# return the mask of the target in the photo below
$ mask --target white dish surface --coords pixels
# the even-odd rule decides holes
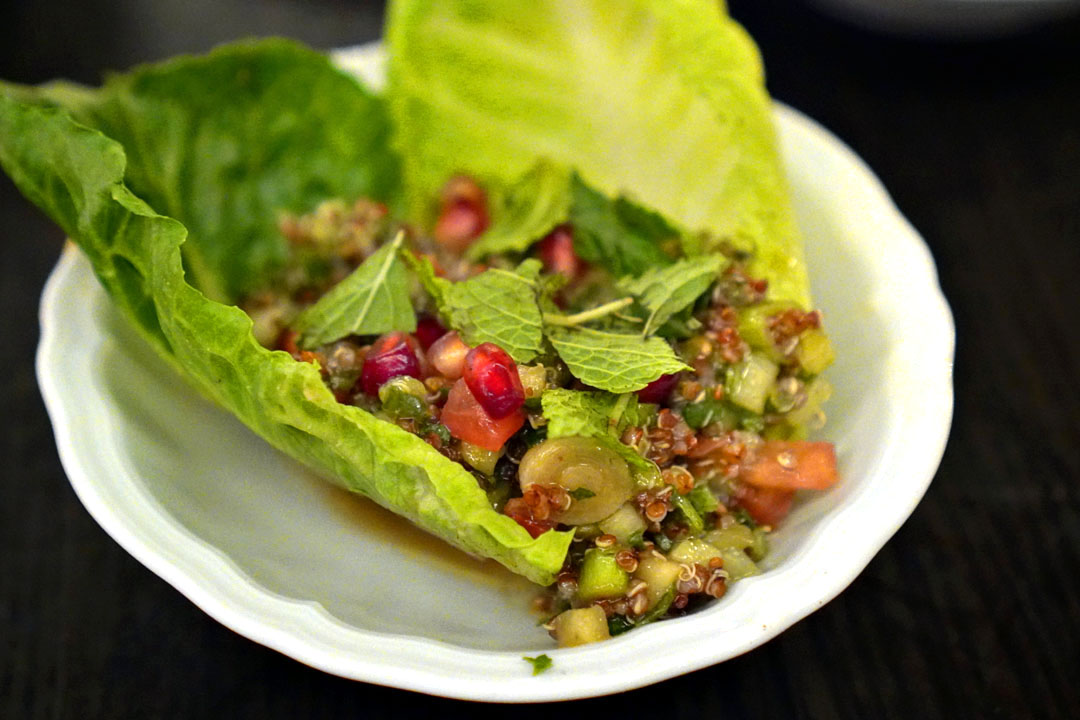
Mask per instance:
[[[839,359],[827,375],[836,388],[825,436],[836,442],[843,482],[831,491],[804,496],[774,538],[764,574],[735,583],[725,598],[693,616],[658,623],[592,646],[557,650],[529,610],[533,587],[497,565],[459,553],[366,500],[336,489],[264,443],[233,417],[207,402],[178,378],[119,318],[83,256],[69,245],[43,291],[37,371],[64,467],[81,501],[101,526],[126,550],[219,621],[237,632],[309,665],[344,677],[450,697],[511,702],[558,700],[602,695],[638,687],[721,662],[757,647],[829,601],[850,583],[911,513],[937,470],[951,423],[954,329],[929,251],[868,168],[846,146],[809,118],[778,103],[775,113],[817,303],[822,308]],[[339,53],[340,64],[378,85],[381,58],[375,45]],[[522,655],[551,655],[554,667],[535,678]]]

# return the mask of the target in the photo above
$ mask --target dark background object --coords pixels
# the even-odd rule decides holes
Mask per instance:
[[[944,44],[887,39],[835,22],[798,3],[730,0],[731,11],[760,41],[774,95],[820,121],[851,145],[874,168],[933,251],[957,321],[956,419],[942,467],[921,506],[860,577],[839,598],[763,647],[729,662],[648,688],[564,707],[507,709],[516,716],[571,712],[607,717],[675,716],[908,718],[919,717],[1080,717],[1080,391],[1080,322],[1080,22],[1063,22],[990,43]],[[402,715],[475,712],[460,703],[333,678],[238,636],[214,621],[125,553],[90,519],[65,480],[33,374],[37,297],[62,245],[62,234],[0,178],[0,398],[4,412],[0,469],[0,718],[244,717],[315,718],[365,715],[382,706]],[[102,72],[251,35],[284,34],[326,49],[379,37],[382,4],[326,0],[311,2],[235,0],[61,1],[16,4],[0,11],[0,78],[33,83],[59,76],[97,83]]]

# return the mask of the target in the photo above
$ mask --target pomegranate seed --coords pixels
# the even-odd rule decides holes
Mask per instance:
[[[571,280],[579,276],[584,269],[585,263],[575,252],[573,246],[572,227],[564,224],[557,227],[538,243],[538,254],[544,266],[545,272],[561,274]]]
[[[473,178],[463,175],[457,175],[450,178],[442,188],[440,195],[442,203],[445,206],[457,201],[464,201],[475,205],[486,206],[487,202],[485,192]]]
[[[506,417],[522,406],[524,402],[524,391],[516,365],[506,352],[493,343],[483,343],[466,354],[463,377],[467,386],[479,403],[490,416],[497,419]]]
[[[428,353],[429,359],[435,370],[448,379],[455,380],[461,378],[464,372],[465,360],[470,348],[460,338],[457,332],[448,332],[433,343]]]
[[[419,379],[421,375],[420,363],[414,348],[416,341],[410,336],[400,332],[394,332],[382,336],[373,344],[366,357],[363,365],[360,379],[361,387],[366,394],[374,396],[384,383],[397,376],[408,375]]]
[[[485,230],[488,224],[486,209],[468,202],[459,200],[443,207],[437,220],[433,232],[436,241],[445,248],[453,252],[462,252]]]
[[[473,179],[462,176],[455,176],[443,187],[440,213],[433,231],[434,237],[443,247],[454,252],[461,252],[469,246],[471,242],[486,230],[489,224],[486,194]]]
[[[637,392],[638,398],[641,402],[661,404],[666,401],[677,384],[679,379],[679,374],[675,373],[661,376]]]
[[[421,346],[426,352],[434,342],[447,333],[447,329],[442,325],[438,318],[430,314],[422,314],[418,320],[415,335]]]

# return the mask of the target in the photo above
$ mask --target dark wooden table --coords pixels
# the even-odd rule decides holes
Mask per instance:
[[[730,662],[641,690],[567,706],[509,709],[514,715],[571,712],[606,718],[651,716],[916,718],[927,717],[1080,717],[1080,322],[1080,22],[1073,20],[991,42],[949,43],[892,39],[836,23],[795,2],[731,0],[731,9],[761,42],[774,95],[822,122],[847,142],[874,168],[931,247],[957,320],[956,417],[942,467],[920,507],[859,578],[835,601],[764,646]],[[63,475],[34,376],[38,295],[63,243],[61,234],[0,177],[0,395],[5,413],[0,464],[0,718],[359,717],[379,707],[400,714],[476,712],[461,703],[329,677],[249,641],[216,623],[120,549],[87,515]],[[325,48],[377,38],[382,17],[379,4],[235,0],[132,3],[62,0],[49,3],[18,2],[0,12],[0,77],[32,83],[60,75],[95,83],[101,72],[246,35],[287,34]]]

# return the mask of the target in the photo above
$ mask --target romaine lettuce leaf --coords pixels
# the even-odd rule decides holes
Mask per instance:
[[[692,232],[700,230],[757,249],[752,271],[769,278],[772,296],[809,305],[809,291],[799,238],[782,170],[759,55],[751,40],[714,0],[540,0],[524,3],[513,0],[401,0],[390,5],[387,34],[390,56],[388,95],[411,208],[419,214],[448,175],[464,170],[490,182],[509,184],[541,157],[577,169],[589,185],[612,197],[626,193]]]
[[[208,397],[227,408],[267,441],[347,488],[361,493],[462,549],[494,559],[536,582],[549,583],[562,565],[572,534],[551,531],[535,539],[513,520],[494,511],[472,475],[419,438],[360,409],[336,402],[314,366],[262,348],[252,337],[250,318],[237,307],[218,303],[187,283],[182,249],[197,239],[180,220],[156,212],[158,201],[199,228],[200,278],[211,277],[208,286],[235,292],[255,277],[271,251],[244,251],[241,239],[262,246],[265,217],[279,207],[294,208],[329,194],[356,192],[392,193],[396,170],[384,163],[393,157],[373,150],[365,128],[384,126],[379,102],[336,71],[320,56],[289,43],[272,42],[224,48],[204,58],[183,59],[115,79],[102,92],[0,88],[0,164],[23,193],[55,220],[86,253],[110,296],[156,349]],[[121,136],[132,148],[76,121],[54,104],[69,102],[80,118]],[[240,94],[235,104],[211,105],[206,97],[231,98],[229,91]],[[216,242],[236,253],[234,269]],[[129,179],[147,194],[148,201],[131,190]],[[233,201],[210,197],[213,193],[235,196]]]
[[[389,121],[383,101],[362,88],[355,79],[333,68],[328,58],[284,39],[227,45],[204,56],[182,57],[110,77],[99,90],[57,81],[38,88],[0,87],[22,101],[60,104],[79,122],[99,130],[122,145],[128,161],[124,183],[156,211],[181,221],[190,233],[182,251],[191,284],[216,300],[234,301],[248,291],[263,286],[273,268],[285,259],[286,243],[276,228],[280,212],[306,212],[327,197],[371,197],[392,203],[398,196],[400,162],[389,148]]]

